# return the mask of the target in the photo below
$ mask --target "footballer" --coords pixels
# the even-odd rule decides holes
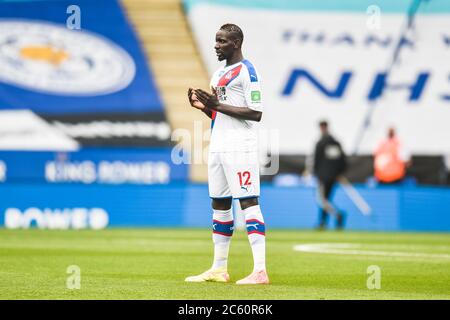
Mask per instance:
[[[186,282],[230,282],[230,277],[227,270],[228,253],[234,228],[232,208],[232,200],[238,198],[245,217],[248,236],[252,251],[254,263],[253,271],[247,277],[236,282],[241,285],[254,284],[269,284],[269,278],[266,270],[265,255],[265,224],[259,204],[260,186],[258,154],[257,150],[258,140],[257,123],[261,120],[263,109],[261,95],[260,78],[253,64],[242,55],[243,32],[236,24],[224,24],[216,34],[215,51],[219,61],[225,61],[225,65],[221,67],[213,74],[210,84],[212,91],[211,93],[201,89],[188,88],[188,96],[191,106],[200,110],[212,119],[208,163],[208,180],[209,194],[212,200],[214,257],[211,268],[199,275],[187,277]]]

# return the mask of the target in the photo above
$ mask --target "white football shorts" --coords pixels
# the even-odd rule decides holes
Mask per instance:
[[[211,198],[229,198],[240,199],[260,196],[260,184],[258,153],[255,150],[254,152],[210,152],[208,159],[208,178],[209,194]]]

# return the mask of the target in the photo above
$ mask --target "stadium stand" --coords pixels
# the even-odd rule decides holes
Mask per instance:
[[[183,172],[189,170],[186,165],[172,166],[171,153],[173,144],[171,140],[171,128],[166,118],[166,110],[142,47],[119,2],[102,0],[95,3],[84,1],[77,2],[82,9],[82,29],[70,30],[68,26],[70,18],[67,1],[30,2],[16,2],[0,3],[3,28],[3,53],[1,59],[0,108],[5,110],[0,113],[0,122],[5,133],[0,140],[4,164],[8,167],[8,181],[20,182],[20,178],[27,182],[25,174],[12,175],[12,173],[21,171],[30,173],[29,181],[36,181],[37,176],[45,181],[45,164],[42,160],[66,159],[58,164],[56,181],[76,182],[84,179],[82,166],[77,163],[68,163],[72,160],[89,161],[93,155],[98,166],[105,159],[127,162],[148,160],[144,162],[134,163],[136,172],[150,168],[152,162],[164,161],[168,176],[163,183],[173,180],[170,171]],[[16,158],[12,151],[35,150],[26,156],[37,157],[33,167],[38,172],[20,169],[25,164],[11,161]],[[176,174],[176,180],[186,180],[189,176]],[[108,5],[108,15],[101,15],[103,8]],[[107,147],[122,148],[121,153]],[[133,150],[142,146],[146,150]],[[86,152],[85,147],[94,148]],[[55,155],[47,151],[56,151]],[[110,155],[117,155],[113,160]]]
[[[109,226],[157,226],[208,227],[210,223],[210,201],[206,187],[206,164],[174,164],[172,133],[178,128],[194,138],[197,124],[205,132],[210,128],[210,120],[191,108],[185,99],[188,86],[207,88],[209,76],[218,64],[213,53],[211,36],[221,24],[232,20],[242,26],[245,34],[246,53],[259,67],[265,81],[265,129],[277,129],[282,134],[278,151],[272,155],[279,159],[279,176],[263,176],[261,204],[267,213],[267,224],[274,228],[312,228],[316,223],[318,206],[315,197],[315,181],[300,176],[315,139],[317,119],[327,116],[351,157],[348,177],[372,208],[373,216],[364,216],[342,188],[336,191],[336,203],[348,213],[347,228],[357,230],[391,230],[449,231],[450,190],[444,186],[447,173],[444,158],[448,152],[445,142],[446,126],[433,124],[447,118],[430,115],[449,101],[444,87],[438,87],[440,95],[421,93],[445,82],[447,74],[432,64],[433,77],[426,77],[416,69],[395,88],[386,87],[381,69],[384,65],[379,60],[375,70],[367,70],[364,60],[353,59],[337,65],[334,59],[351,57],[355,45],[362,53],[375,46],[384,58],[389,57],[392,41],[375,40],[364,34],[352,34],[356,29],[349,25],[345,33],[316,34],[315,26],[322,28],[321,20],[333,15],[333,2],[341,10],[354,11],[359,2],[330,1],[327,6],[319,8],[312,1],[284,1],[282,10],[260,11],[276,7],[279,3],[271,1],[229,1],[225,8],[220,1],[167,0],[77,1],[82,9],[82,27],[80,31],[67,29],[69,0],[0,2],[0,41],[0,82],[0,225],[10,228],[27,228],[35,226],[52,229],[83,228],[100,229]],[[380,186],[372,183],[372,147],[383,134],[384,119],[400,119],[400,132],[412,142],[415,183],[399,186]],[[397,90],[405,90],[398,98],[382,100],[377,107],[380,114],[373,119],[373,130],[367,130],[360,149],[352,154],[352,145],[358,129],[354,123],[363,123],[365,110],[372,106],[370,93],[380,95],[385,90],[397,95]],[[387,30],[395,35],[406,11],[403,3],[394,7]],[[287,12],[311,21],[300,28],[283,15]],[[254,23],[261,15],[270,22],[271,29],[261,34],[262,24]],[[195,153],[199,146],[186,139],[181,142],[189,154]],[[357,71],[346,72],[341,66],[352,63]],[[355,77],[367,80],[364,90],[351,86],[362,84]],[[390,117],[384,112],[398,106],[398,113]],[[435,54],[440,54],[450,41],[445,39]],[[326,41],[337,48],[320,51]],[[424,120],[423,128],[413,122],[422,116]],[[275,45],[268,47],[263,36],[268,36]],[[410,112],[413,120],[404,120],[403,112]],[[97,70],[90,77],[86,70]],[[418,100],[407,99],[407,92]],[[424,81],[430,81],[426,86],[418,87]],[[204,149],[208,143],[202,140],[201,145]],[[108,15],[102,10],[108,4]],[[375,56],[371,50],[366,58]]]
[[[135,24],[137,32],[140,36],[152,66],[161,95],[165,105],[167,115],[173,129],[186,129],[194,137],[194,125],[195,121],[206,131],[210,126],[210,121],[206,118],[201,116],[187,104],[186,96],[187,88],[192,87],[208,88],[209,84],[208,75],[195,44],[180,0],[125,0],[123,3],[131,20]],[[205,182],[207,178],[206,165],[203,163],[190,165],[191,179],[195,182]],[[184,147],[190,151],[191,144],[185,140]],[[203,148],[207,148],[207,142],[203,142]]]

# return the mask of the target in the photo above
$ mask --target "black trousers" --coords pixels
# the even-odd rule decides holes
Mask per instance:
[[[335,179],[331,179],[329,180],[320,180],[319,183],[319,195],[321,203],[320,218],[319,216],[320,224],[322,225],[326,224],[328,219],[329,214],[333,214],[335,210],[332,207],[330,208],[332,194],[335,183],[336,185],[336,181]]]

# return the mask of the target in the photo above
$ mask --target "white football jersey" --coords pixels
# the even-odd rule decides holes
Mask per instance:
[[[247,59],[240,62],[226,67],[219,68],[213,75],[210,84],[210,86],[216,89],[219,102],[237,107],[246,107],[258,111],[263,111],[260,83],[260,79],[253,65]],[[235,118],[219,112],[214,112],[211,127],[211,131],[210,152],[257,151],[258,141],[257,122]]]

